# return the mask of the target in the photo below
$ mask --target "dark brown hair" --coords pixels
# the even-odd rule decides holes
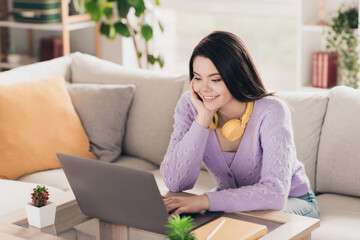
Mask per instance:
[[[215,66],[228,89],[234,98],[242,102],[246,102],[253,101],[272,94],[267,92],[263,84],[259,74],[244,43],[238,36],[229,32],[221,31],[214,31],[200,41],[193,51],[189,64],[190,76],[190,81],[194,78],[193,68],[193,64],[195,57],[200,56],[210,59]]]

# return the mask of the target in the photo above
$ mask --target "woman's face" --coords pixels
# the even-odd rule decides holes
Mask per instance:
[[[193,65],[193,70],[194,76],[192,81],[194,81],[193,86],[194,90],[200,97],[203,101],[206,108],[211,111],[216,111],[234,99],[233,97],[227,88],[218,71],[210,59],[201,56],[197,56],[194,60]]]

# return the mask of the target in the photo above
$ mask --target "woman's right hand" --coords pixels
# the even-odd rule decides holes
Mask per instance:
[[[208,128],[212,120],[215,113],[215,111],[211,111],[206,108],[203,102],[203,101],[200,100],[197,94],[194,89],[194,81],[196,80],[191,80],[190,85],[190,99],[196,110],[198,114],[195,120],[199,125],[205,128]]]

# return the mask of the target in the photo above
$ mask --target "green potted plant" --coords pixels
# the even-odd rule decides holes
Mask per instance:
[[[358,35],[358,7],[347,7],[343,5],[339,10],[337,10],[336,14],[327,25],[326,32],[326,47],[328,51],[332,54],[336,54],[338,58],[337,62],[338,72],[338,81],[348,86],[355,88],[359,88],[359,73],[360,69],[359,64],[359,59],[360,53]]]
[[[56,208],[56,203],[48,201],[49,199],[49,194],[48,189],[44,186],[37,185],[37,187],[33,188],[33,192],[31,193],[31,197],[32,201],[26,204],[25,207],[29,225],[39,228],[47,227],[54,224],[55,220]]]
[[[191,231],[193,227],[193,220],[190,216],[186,216],[181,218],[179,215],[176,215],[170,218],[169,219],[169,224],[166,226],[171,229],[167,231],[168,234],[167,239],[172,240],[192,240],[196,239],[194,235]]]
[[[157,27],[163,32],[164,31],[162,23],[160,22],[155,13],[156,6],[160,6],[160,0],[86,0],[85,7],[88,12],[91,16],[93,21],[100,23],[100,32],[111,40],[115,39],[118,34],[124,37],[131,37],[133,42],[136,53],[139,68],[147,68],[151,65],[158,63],[161,68],[164,66],[164,59],[162,55],[151,52],[149,43],[153,38],[154,28]]]

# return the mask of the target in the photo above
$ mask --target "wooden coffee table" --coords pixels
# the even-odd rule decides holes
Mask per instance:
[[[82,214],[76,201],[74,195],[70,192],[68,192],[52,200],[57,203],[57,209],[55,225],[50,230],[55,230],[53,232],[46,229],[41,231],[32,229],[27,226],[27,221],[26,214],[24,209],[8,214],[0,218],[0,239],[17,240],[22,239],[37,240],[41,239],[52,240],[56,240],[63,239],[53,235],[65,231],[79,224],[90,220],[90,218]],[[229,214],[229,216],[252,222],[263,224],[268,227],[268,233],[260,239],[272,239],[276,240],[285,239],[302,239],[307,240],[311,239],[311,232],[320,226],[320,221],[316,219],[289,214],[277,211],[254,211],[256,212],[238,213]],[[105,239],[124,240],[128,239],[128,227],[121,225],[108,223],[97,220],[97,239]],[[168,193],[165,195],[181,195],[187,193]]]

